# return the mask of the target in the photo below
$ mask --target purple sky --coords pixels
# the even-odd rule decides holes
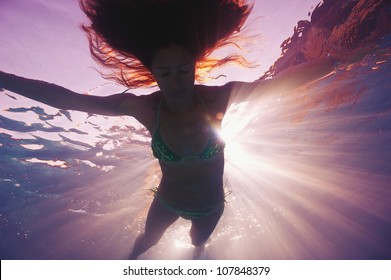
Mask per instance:
[[[2,42],[0,46],[0,70],[27,77],[44,80],[64,86],[78,92],[85,91],[100,85],[104,82],[100,76],[92,67],[97,67],[89,55],[87,41],[79,26],[85,19],[84,15],[79,8],[77,0],[0,0],[0,34]],[[276,59],[280,54],[279,44],[293,33],[293,28],[299,19],[309,19],[308,14],[321,0],[289,0],[260,1],[256,0],[253,15],[248,19],[262,36],[262,37],[255,47],[256,51],[251,54],[260,65],[258,69],[234,71],[225,68],[225,73],[229,79],[244,80],[253,80],[262,75]]]

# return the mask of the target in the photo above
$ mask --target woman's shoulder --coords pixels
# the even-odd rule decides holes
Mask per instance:
[[[201,97],[206,102],[210,101],[211,102],[221,99],[224,99],[228,94],[229,96],[229,92],[225,86],[216,86],[200,85],[196,85],[196,91]]]
[[[220,112],[225,111],[228,101],[230,97],[230,91],[225,88],[227,87],[221,86],[214,86],[196,85],[196,90],[199,95],[204,102],[216,110]]]
[[[128,101],[123,104],[127,109],[126,110],[130,112],[129,116],[130,115],[134,117],[150,131],[153,129],[155,122],[156,116],[156,112],[160,102],[161,98],[161,91],[156,91],[156,92],[144,94],[140,94],[124,93],[128,94],[127,99]]]
[[[138,105],[144,107],[154,108],[158,106],[162,97],[162,95],[160,91],[153,91],[155,92],[145,94],[133,95],[133,98],[136,98],[138,101]]]

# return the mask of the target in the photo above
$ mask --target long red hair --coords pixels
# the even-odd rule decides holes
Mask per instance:
[[[194,56],[196,63],[196,79],[200,81],[213,69],[229,62],[234,62],[242,64],[248,63],[241,55],[232,54],[220,59],[214,59],[209,56],[213,51],[228,44],[233,44],[248,16],[252,9],[252,5],[247,4],[244,0],[95,0],[79,0],[81,8],[90,20],[90,24],[81,26],[88,36],[91,55],[99,64],[111,69],[113,73],[102,76],[114,79],[119,83],[130,88],[147,87],[155,85],[155,81],[150,69],[153,57],[160,48],[173,44],[177,44],[189,50]]]

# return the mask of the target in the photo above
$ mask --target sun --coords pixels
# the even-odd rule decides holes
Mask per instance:
[[[243,143],[248,136],[250,136],[251,132],[248,128],[248,126],[251,122],[252,118],[251,114],[248,114],[249,111],[247,110],[249,103],[247,102],[237,104],[232,104],[224,117],[222,129],[218,132],[221,138],[225,141],[226,145],[225,150],[225,156],[228,161],[236,162],[234,163],[239,164],[245,164],[251,161],[251,156],[243,144]]]

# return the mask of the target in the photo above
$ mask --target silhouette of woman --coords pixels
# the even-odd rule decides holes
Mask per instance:
[[[254,92],[261,94],[272,89],[291,88],[332,71],[333,63],[326,59],[316,63],[313,69],[304,71],[298,76],[292,76],[288,70],[269,80],[258,80],[251,83],[231,82],[221,86],[208,86],[196,84],[195,80],[202,81],[203,73],[230,62],[249,65],[241,55],[231,54],[221,59],[210,59],[211,52],[224,45],[234,42],[252,9],[251,4],[238,0],[197,0],[191,1],[171,0],[80,0],[81,8],[90,20],[90,24],[82,26],[88,37],[92,56],[98,62],[114,71],[108,77],[129,88],[149,87],[157,84],[159,90],[147,95],[139,96],[129,93],[116,94],[103,97],[79,94],[59,86],[0,72],[0,85],[6,89],[57,108],[112,116],[131,115],[147,128],[151,135],[153,155],[158,159],[162,173],[162,179],[155,191],[155,195],[147,216],[144,233],[137,237],[130,258],[135,259],[158,242],[167,228],[180,217],[190,220],[192,224],[190,234],[192,243],[195,247],[194,257],[199,257],[206,242],[215,228],[224,210],[223,174],[224,170],[224,142],[216,132],[220,127],[230,99],[240,92],[240,99]],[[295,72],[300,73],[299,65]]]

